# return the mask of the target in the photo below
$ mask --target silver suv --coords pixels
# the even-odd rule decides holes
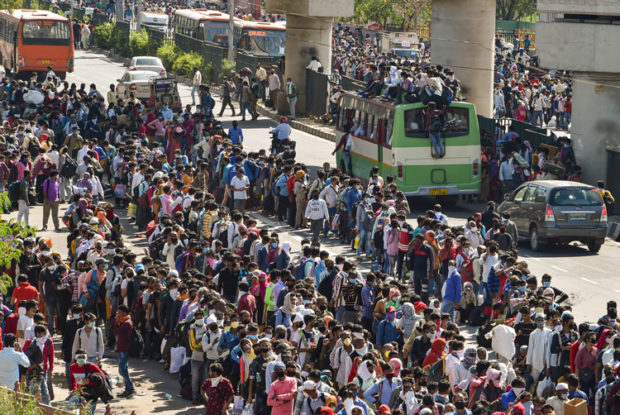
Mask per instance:
[[[500,214],[508,212],[518,228],[519,236],[529,239],[531,247],[534,251],[542,251],[547,244],[566,244],[576,240],[586,244],[591,252],[595,253],[599,251],[605,240],[607,229],[607,211],[598,189],[592,186],[577,182],[553,180],[542,180],[524,183],[511,193],[505,195],[505,199],[498,208]]]

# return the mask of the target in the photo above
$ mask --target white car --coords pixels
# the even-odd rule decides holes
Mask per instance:
[[[166,76],[167,74],[166,70],[160,58],[156,57],[144,56],[137,56],[133,57],[129,65],[129,71],[150,71],[158,73],[161,76]]]
[[[141,100],[147,100],[151,97],[150,79],[160,76],[157,72],[141,70],[127,70],[121,78],[117,80],[118,82],[116,91],[119,98],[127,99],[130,97],[130,93],[133,92],[135,97]]]

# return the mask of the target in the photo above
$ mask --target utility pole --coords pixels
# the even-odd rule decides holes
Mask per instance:
[[[142,0],[137,0],[136,3],[136,31],[140,31],[141,27],[141,16],[142,4]]]
[[[234,46],[234,0],[228,0],[228,12],[229,16],[228,29],[228,61],[231,62],[234,60],[233,50]]]

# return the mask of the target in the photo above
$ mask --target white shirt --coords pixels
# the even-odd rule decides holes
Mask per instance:
[[[526,365],[531,365],[533,369],[539,371],[548,366],[547,355],[548,343],[551,331],[549,328],[545,327],[541,330],[536,328],[529,336],[528,351],[526,361]]]
[[[486,253],[478,260],[480,265],[482,266],[482,282],[488,282],[488,276],[491,269],[493,267],[499,262],[498,255],[491,255]]]
[[[245,188],[249,186],[249,179],[245,174],[241,178],[236,175],[231,179],[231,186],[233,189],[234,200],[243,200],[247,199],[247,192]]]
[[[325,200],[320,199],[314,200],[314,199],[309,201],[306,207],[305,216],[312,220],[329,219],[329,214],[327,206]]]
[[[19,364],[25,368],[31,365],[27,356],[22,352],[18,352],[12,347],[6,347],[0,351],[0,386],[2,386],[13,390],[17,381],[19,381]]]
[[[95,357],[102,360],[104,353],[104,335],[100,328],[95,327],[91,329],[90,335],[87,333],[85,328],[80,328],[76,333],[72,347],[72,357],[75,358],[75,354],[78,349],[83,349],[86,353],[87,357],[91,358]]]
[[[492,333],[492,349],[499,355],[509,360],[514,356],[516,351],[515,346],[514,340],[516,336],[515,330],[511,327],[501,324],[493,328]]]
[[[130,194],[133,195],[133,191],[135,187],[139,185],[144,179],[144,177],[139,171],[135,173],[132,178],[132,182],[130,192],[131,190]]]
[[[34,326],[34,319],[26,315],[24,315],[19,318],[17,325],[17,329],[16,330],[24,332],[24,338],[20,338],[18,339],[20,346],[24,347],[23,346],[26,340],[35,336],[28,333],[28,330]]]

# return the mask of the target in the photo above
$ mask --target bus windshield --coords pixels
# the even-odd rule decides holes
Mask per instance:
[[[241,48],[256,53],[266,54],[270,56],[283,56],[285,51],[285,31],[281,30],[249,29],[244,29],[242,37],[242,43]]]
[[[211,42],[216,42],[217,39],[224,37],[228,34],[229,25],[228,22],[220,21],[205,21],[204,27],[206,39],[204,40]]]
[[[461,136],[469,134],[469,110],[466,108],[448,107],[441,117],[442,125],[442,135],[446,137]],[[428,131],[426,115],[426,108],[417,108],[404,111],[405,119],[405,133],[407,137],[420,138],[428,138]]]
[[[22,43],[28,45],[71,45],[70,35],[71,34],[68,22],[64,21],[40,20],[28,20],[23,22],[22,33]]]

